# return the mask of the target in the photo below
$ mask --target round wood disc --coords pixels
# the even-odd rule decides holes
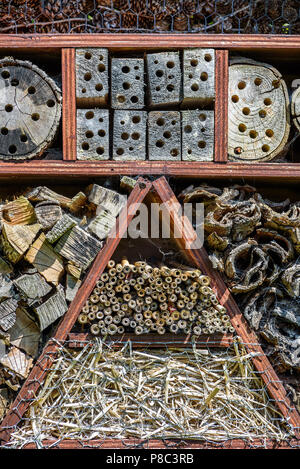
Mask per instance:
[[[53,80],[44,72],[30,62],[8,58],[0,59],[0,160],[18,160],[29,159],[42,154],[54,139],[60,122],[62,97],[59,89]]]
[[[228,152],[230,161],[264,161],[271,160],[282,151],[288,139],[290,126],[289,101],[287,87],[279,72],[272,66],[249,59],[236,58],[231,61],[229,69],[228,124]]]
[[[291,113],[293,120],[293,122],[299,132],[300,130],[300,87],[299,87],[293,92],[292,96],[291,105]]]

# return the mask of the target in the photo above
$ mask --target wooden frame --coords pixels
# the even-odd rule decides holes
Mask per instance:
[[[35,365],[0,427],[0,440],[8,441],[15,425],[19,423],[46,377],[48,369],[53,362],[58,347],[65,342],[66,337],[72,342],[74,347],[79,346],[86,339],[86,335],[70,334],[71,329],[88,297],[91,293],[97,281],[115,250],[140,204],[146,198],[150,201],[163,203],[168,208],[170,215],[172,238],[190,263],[201,269],[203,273],[211,277],[211,284],[221,304],[226,307],[232,324],[246,349],[252,356],[253,364],[260,375],[270,395],[274,399],[279,410],[295,431],[296,437],[295,441],[300,438],[300,416],[289,399],[283,386],[259,344],[256,334],[251,331],[246,321],[220,275],[212,269],[208,256],[204,248],[193,249],[191,243],[197,239],[197,235],[189,221],[185,219],[185,227],[180,238],[175,237],[174,233],[182,226],[183,219],[179,202],[163,176],[151,183],[140,178],[134,188],[123,211],[126,210],[126,217],[121,214],[116,223],[116,234],[114,238],[109,237],[105,246],[99,253],[68,311],[61,321],[54,336],[49,342]],[[213,346],[218,340],[213,337],[206,341],[206,346]],[[223,343],[219,340],[219,346],[226,346],[226,341],[231,342],[229,336]],[[122,443],[118,440],[110,440],[113,445]],[[74,447],[78,447],[81,443],[75,440]],[[205,447],[204,443],[200,443],[200,447]],[[228,445],[236,443],[232,440]],[[138,339],[142,341],[142,336]]]
[[[42,52],[60,51],[62,56],[63,98],[63,161],[39,160],[20,163],[0,162],[0,179],[20,175],[36,177],[38,175],[65,177],[79,175],[107,176],[117,174],[145,174],[205,178],[256,178],[276,181],[281,180],[300,181],[300,163],[235,163],[227,162],[227,145],[228,51],[250,52],[275,54],[284,59],[285,55],[294,60],[298,60],[300,48],[300,36],[233,35],[197,34],[130,34],[90,34],[50,35],[38,34],[10,35],[0,34],[0,52],[13,54],[13,50]],[[75,53],[75,47],[107,47],[113,51],[146,50],[157,50],[173,48],[181,49],[187,47],[211,47],[216,49],[216,90],[215,113],[215,149],[214,162],[187,162],[143,161],[137,166],[135,162],[100,161],[76,161],[76,144]]]

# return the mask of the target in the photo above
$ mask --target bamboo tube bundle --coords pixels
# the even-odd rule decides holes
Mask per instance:
[[[123,258],[121,262],[116,264],[114,260],[110,260],[105,270],[100,277],[92,293],[82,310],[77,322],[84,328],[88,328],[93,335],[114,335],[120,333],[118,327],[105,327],[112,324],[122,327],[121,331],[132,332],[138,335],[154,332],[160,335],[167,333],[189,333],[196,335],[235,332],[224,307],[220,305],[218,300],[210,285],[210,278],[202,273],[199,269],[194,269],[184,265],[176,265],[176,267],[169,267],[165,265],[153,266],[141,261],[130,263],[127,258]],[[100,327],[94,327],[95,324],[99,326],[99,320],[97,315],[90,313],[96,309],[105,316],[104,327],[100,318]]]
[[[100,340],[90,342],[79,352],[67,348],[67,343],[59,348],[55,361],[48,373],[44,384],[30,406],[25,417],[10,439],[9,447],[20,448],[32,440],[42,449],[44,440],[56,438],[87,440],[113,438],[119,439],[134,438],[148,440],[152,438],[163,439],[167,438],[209,440],[221,444],[229,439],[240,438],[249,442],[253,439],[273,438],[278,442],[286,440],[292,436],[291,427],[278,411],[274,402],[270,399],[259,375],[254,370],[250,355],[239,342],[225,349],[190,349],[165,348],[161,350],[134,350],[130,341],[117,349]]]

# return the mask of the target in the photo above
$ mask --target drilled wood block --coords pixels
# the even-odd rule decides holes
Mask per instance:
[[[180,112],[176,111],[153,111],[149,113],[148,120],[148,150],[149,160],[165,160],[172,161],[181,160],[181,135]]]
[[[111,62],[111,106],[115,109],[142,109],[144,106],[144,59],[113,58]]]
[[[109,110],[105,109],[97,109],[89,110],[77,109],[77,160],[109,160]]]
[[[0,60],[0,100],[1,104],[0,121],[0,159],[7,160],[21,160],[30,159],[43,153],[52,143],[56,135],[60,121],[62,103],[61,92],[53,80],[42,70],[28,61],[22,61],[9,57]]]
[[[147,55],[148,87],[149,87],[149,105],[152,107],[179,104],[182,98],[181,73],[179,52],[173,52],[168,52],[148,54]]]
[[[194,103],[197,104],[207,104],[215,99],[215,53],[214,49],[201,49],[198,48],[194,49],[185,49],[183,53],[183,105]]]
[[[181,112],[182,116],[182,159],[189,161],[213,161],[214,149],[214,111],[185,110]]]
[[[78,106],[83,107],[103,106],[107,103],[108,95],[108,50],[100,48],[89,48],[85,49],[76,49],[76,95]]]
[[[146,156],[146,134],[147,112],[143,111],[124,110],[114,112],[113,146],[113,159],[121,161],[128,160],[145,160]]]
[[[285,150],[285,146],[288,140],[290,128],[290,121],[289,98],[286,84],[278,70],[269,64],[257,62],[248,58],[236,57],[230,61],[229,74],[228,113],[229,118],[228,127],[228,148],[229,160],[234,161],[254,162],[271,160]]]

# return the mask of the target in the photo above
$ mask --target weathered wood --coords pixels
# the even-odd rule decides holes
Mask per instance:
[[[61,257],[55,252],[50,244],[46,239],[45,235],[43,232],[33,244],[26,254],[25,259],[29,262],[34,265],[38,271],[49,282],[58,285],[60,279],[64,272],[64,268]]]
[[[229,74],[229,80],[228,113],[229,117],[228,130],[228,152],[230,161],[269,161],[282,152],[288,139],[290,128],[289,101],[287,87],[280,73],[270,65],[243,58],[235,58],[230,61]]]
[[[293,92],[291,100],[291,116],[294,124],[298,131],[300,131],[300,87],[299,87]]]
[[[147,62],[148,81],[149,93],[149,105],[152,107],[165,106],[177,104],[178,105],[182,99],[182,84],[179,51],[169,51],[165,52],[147,54],[146,58]]]
[[[71,199],[55,192],[45,186],[38,186],[24,195],[28,200],[36,202],[47,202],[51,201],[56,202],[62,207],[69,210],[74,213],[79,212],[86,201],[86,197],[84,193],[80,192]]]
[[[31,303],[35,300],[42,298],[46,295],[51,291],[51,287],[47,283],[44,278],[38,272],[33,274],[26,274],[15,279],[13,283],[17,288],[26,301]]]
[[[36,205],[35,209],[35,213],[37,218],[38,224],[39,222],[44,229],[49,229],[53,227],[62,217],[62,211],[60,206],[57,202],[53,201],[43,201]]]
[[[31,245],[41,228],[41,225],[37,224],[29,225],[10,225],[6,223],[2,223],[2,234],[0,240],[4,254],[10,262],[16,263],[20,260]]]
[[[72,301],[75,299],[77,293],[80,286],[82,282],[76,278],[69,274],[67,274],[66,279],[66,300],[71,302]]]
[[[214,136],[215,134],[214,151],[214,163],[227,163],[228,159],[228,81],[229,75],[228,58],[229,54],[228,50],[221,50],[217,49],[215,52],[215,108],[214,106],[215,113],[214,117],[215,125],[215,129]]]
[[[5,300],[0,303],[0,326],[4,331],[8,331],[14,324],[16,320],[16,313],[18,306],[18,302],[17,300],[13,298],[8,298],[10,299]]]
[[[189,161],[213,161],[214,149],[214,111],[208,111],[189,110],[181,112],[182,118],[182,159]]]
[[[16,347],[12,347],[8,353],[0,360],[1,365],[5,368],[13,372],[22,379],[25,379],[28,375],[33,364],[33,359],[28,357],[20,350]]]
[[[143,109],[144,105],[144,60],[136,58],[112,58],[111,63],[111,105],[113,109]]]
[[[25,225],[34,223],[36,220],[35,211],[31,203],[23,195],[15,200],[4,205],[1,210],[2,216],[5,221],[10,224],[15,225]]]
[[[215,98],[215,53],[214,49],[195,48],[191,49],[185,49],[183,53],[183,106],[192,105],[201,105],[211,103]]]
[[[55,252],[69,260],[74,262],[80,266],[84,269],[87,269],[98,253],[101,250],[103,243],[101,242],[81,228],[76,226],[64,234],[59,240],[55,247]]]
[[[135,160],[141,161],[146,159],[146,136],[147,112],[138,110],[139,111],[129,110],[114,110],[113,137],[113,159],[118,161]]]
[[[9,277],[7,276],[5,276],[0,273],[0,301],[2,301],[4,299],[11,298],[13,295],[13,284]]]
[[[108,95],[108,49],[95,48],[83,49],[80,48],[76,50],[76,91],[77,103],[82,107],[86,108],[99,106],[103,106],[107,103]]]
[[[18,60],[10,57],[0,60],[0,100],[2,108],[0,112],[0,159],[9,160],[13,159],[18,160],[29,159],[41,154],[50,146],[57,132],[61,115],[61,92],[53,80],[44,72],[30,62]]]
[[[37,325],[29,315],[25,309],[20,306],[17,310],[16,322],[8,331],[10,338],[10,343],[15,346],[23,350],[32,357],[35,357],[38,351],[38,348],[40,336],[40,331]]]
[[[148,152],[149,160],[152,160],[181,161],[181,116],[179,111],[151,111],[148,116]]]
[[[34,310],[36,312],[39,322],[41,332],[63,315],[68,309],[63,288],[59,286],[57,293],[53,295],[47,300],[39,306],[35,307]]]
[[[76,225],[76,221],[66,214],[64,214],[61,219],[59,219],[49,232],[46,235],[46,239],[52,244],[56,242],[61,236],[72,228]]]
[[[75,63],[75,48],[64,48],[61,50],[62,74],[62,82],[63,104],[62,127],[63,160],[67,161],[70,160],[76,160],[76,86]]]
[[[95,109],[91,110],[81,109],[77,109],[77,160],[108,160],[110,155],[109,148],[109,109]]]
[[[8,263],[0,256],[0,274],[8,274],[13,272],[13,270],[12,266]]]
[[[97,206],[97,214],[103,210],[109,211],[112,215],[117,216],[122,208],[126,205],[126,197],[113,190],[94,184],[88,188],[89,193],[88,196],[88,200]]]
[[[4,388],[0,389],[0,422],[8,410],[9,404],[9,399],[8,392],[7,388]]]

